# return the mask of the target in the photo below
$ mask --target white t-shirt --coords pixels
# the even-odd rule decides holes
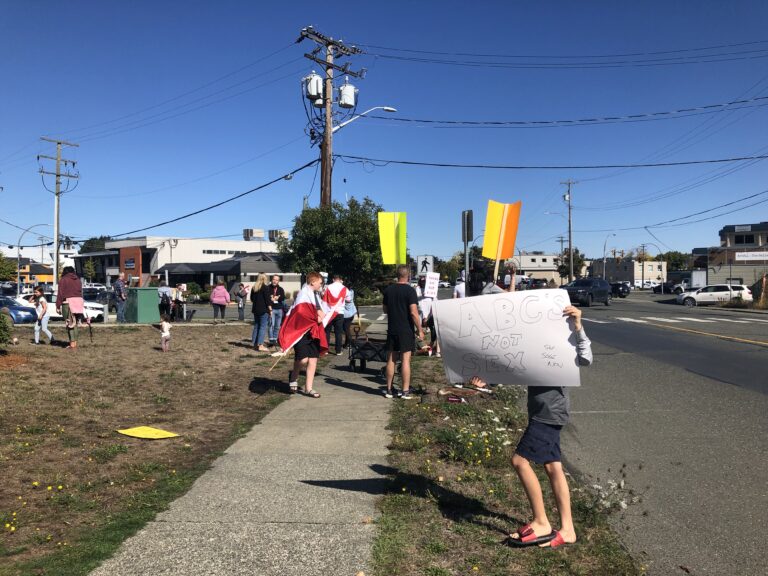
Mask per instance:
[[[455,285],[453,295],[454,298],[464,298],[466,294],[465,293],[466,287],[464,282],[459,282]]]
[[[43,304],[46,304],[45,311],[45,316],[50,316],[51,312],[50,307],[47,303],[46,298],[42,296],[37,300],[36,311],[38,318],[43,318]]]
[[[170,330],[173,326],[168,322],[162,322],[161,325],[161,331],[162,329],[161,337],[170,337]]]

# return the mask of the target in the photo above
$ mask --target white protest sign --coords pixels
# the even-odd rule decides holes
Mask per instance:
[[[423,295],[428,298],[437,298],[439,285],[440,276],[439,273],[431,272],[426,274],[425,285]]]
[[[534,291],[511,292],[460,299],[437,300],[433,304],[433,312],[447,378],[452,383],[466,382],[473,376],[478,376],[487,382],[528,386],[580,386],[576,345],[576,338],[562,312],[570,303],[568,293],[560,289],[543,289]]]

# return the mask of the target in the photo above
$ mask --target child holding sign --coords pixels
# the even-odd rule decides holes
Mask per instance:
[[[530,386],[528,390],[528,425],[516,449],[512,463],[522,483],[532,508],[533,520],[510,535],[506,542],[512,547],[538,546],[555,548],[576,542],[576,536],[571,513],[569,487],[561,464],[560,431],[569,420],[569,400],[565,387]],[[581,310],[572,306],[566,306],[563,312],[576,336],[576,346],[579,365],[588,367],[592,362],[591,344],[582,327]],[[546,515],[542,491],[538,478],[531,466],[531,461],[543,465],[550,481],[560,516],[560,530],[553,530]]]

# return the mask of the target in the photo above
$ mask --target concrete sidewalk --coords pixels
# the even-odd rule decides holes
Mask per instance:
[[[113,557],[91,573],[95,576],[212,575],[353,576],[361,570],[369,574],[371,547],[376,528],[372,521],[377,515],[374,502],[385,491],[389,434],[385,429],[392,400],[383,398],[371,374],[362,375],[349,372],[347,356],[331,357],[331,363],[315,381],[315,388],[323,395],[319,400],[297,395],[282,403],[216,461],[211,469],[197,480],[190,491],[123,545]],[[288,367],[287,362],[274,377],[284,381]]]

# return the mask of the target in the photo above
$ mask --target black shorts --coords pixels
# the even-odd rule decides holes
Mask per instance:
[[[528,425],[515,451],[516,453],[530,461],[540,464],[545,464],[551,462],[561,462],[560,433],[562,426],[543,423],[535,420],[530,420]]]
[[[387,334],[386,346],[388,352],[412,352],[415,348],[415,336],[413,332],[404,332],[396,334]]]
[[[319,358],[320,350],[319,340],[312,338],[309,332],[306,332],[302,337],[294,346],[295,356],[296,360],[302,360],[306,358]]]

